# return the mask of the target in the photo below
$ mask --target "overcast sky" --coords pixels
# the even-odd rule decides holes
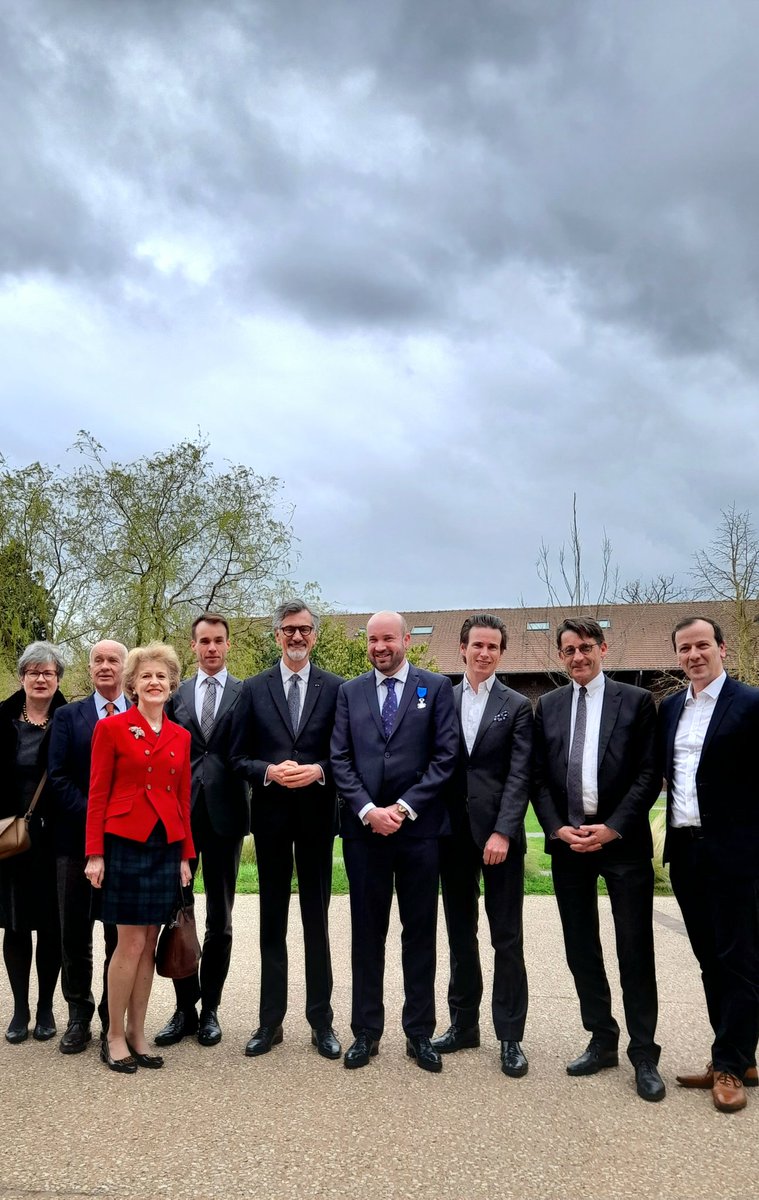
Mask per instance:
[[[0,449],[13,467],[38,459],[62,463],[78,429],[88,428],[120,462],[203,431],[219,464],[227,458],[281,478],[300,544],[299,579],[318,581],[325,599],[349,609],[507,606],[546,599],[534,565],[541,539],[555,552],[566,537],[575,491],[592,584],[604,528],[623,579],[673,572],[685,580],[694,552],[712,538],[721,509],[733,503],[759,517],[759,71],[759,3],[750,0],[217,0],[0,0],[0,98],[4,144],[0,162]]]

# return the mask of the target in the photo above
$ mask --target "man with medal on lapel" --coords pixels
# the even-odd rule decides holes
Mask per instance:
[[[412,666],[405,657],[411,638],[402,615],[394,612],[377,612],[367,623],[367,651],[374,670],[343,684],[339,691],[331,749],[333,772],[339,798],[345,863],[349,881],[352,934],[352,1031],[355,1039],[343,1058],[346,1068],[364,1067],[377,1052],[384,1026],[383,983],[386,939],[394,885],[402,928],[402,966],[405,997],[402,1018],[407,1053],[425,1071],[440,1072],[443,1060],[430,1042],[435,1024],[434,986],[439,869],[438,839],[450,828],[444,799],[458,756],[458,726],[451,683],[446,677]]]

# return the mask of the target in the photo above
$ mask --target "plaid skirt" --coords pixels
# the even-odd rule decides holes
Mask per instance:
[[[104,923],[138,925],[163,925],[168,919],[179,898],[180,880],[181,842],[167,843],[164,825],[159,821],[145,843],[138,842],[115,835],[105,834],[105,873],[103,882],[101,919]]]

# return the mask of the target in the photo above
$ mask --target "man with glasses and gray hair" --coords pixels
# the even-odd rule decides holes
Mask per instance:
[[[235,723],[231,751],[234,766],[252,786],[252,823],[259,877],[261,977],[259,1025],[244,1048],[247,1057],[261,1056],[283,1040],[282,1025],[287,1006],[287,928],[293,870],[295,864],[305,949],[306,1017],[312,1029],[311,1041],[321,1056],[337,1060],[342,1050],[334,1032],[331,998],[333,982],[327,917],[331,893],[333,844],[336,830],[336,796],[328,757],[338,689],[343,679],[314,666],[309,660],[318,635],[319,619],[300,598],[281,604],[273,615],[273,627],[282,658],[276,665],[245,681]]]
[[[570,1076],[591,1075],[618,1064],[619,1027],[613,1014],[599,935],[597,887],[599,876],[605,881],[611,902],[626,1023],[630,1039],[628,1055],[635,1069],[637,1094],[646,1101],[661,1101],[666,1091],[657,1068],[660,1050],[654,1039],[658,1013],[653,934],[653,850],[648,813],[658,794],[661,777],[656,765],[654,701],[648,691],[607,678],[601,669],[608,649],[601,626],[592,618],[583,616],[562,621],[555,632],[559,658],[572,682],[541,697],[536,710],[534,750],[534,805],[546,836],[546,852],[551,855],[553,881],[563,929],[567,961],[574,978],[584,1027],[592,1034],[587,1050],[565,1068]]]

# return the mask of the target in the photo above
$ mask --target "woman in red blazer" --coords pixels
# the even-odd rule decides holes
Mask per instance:
[[[156,1068],[164,1065],[162,1057],[149,1054],[143,1027],[154,973],[155,946],[160,926],[167,921],[182,887],[191,881],[189,861],[195,854],[190,827],[190,733],[164,716],[164,704],[180,680],[180,664],[174,649],[159,642],[130,651],[124,672],[124,690],[137,706],[98,722],[94,731],[86,833],[87,877],[95,888],[103,888],[102,921],[118,925],[118,944],[108,971],[109,1029],[100,1054],[111,1070],[133,1074],[139,1066]]]

